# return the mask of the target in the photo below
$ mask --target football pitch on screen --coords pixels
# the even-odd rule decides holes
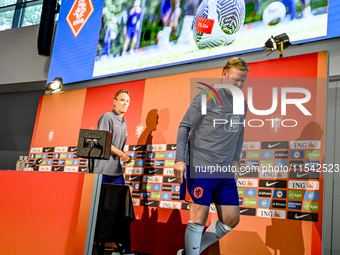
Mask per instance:
[[[327,14],[321,14],[309,19],[299,19],[291,20],[288,14],[283,21],[276,25],[272,26],[265,25],[260,21],[244,25],[234,42],[229,45],[211,48],[199,49],[194,45],[178,45],[171,43],[173,46],[168,50],[158,51],[155,45],[153,49],[139,52],[121,57],[104,58],[100,61],[96,61],[94,67],[93,76],[99,76],[111,74],[116,74],[136,70],[148,68],[153,68],[159,66],[204,58],[213,57],[224,54],[229,54],[233,52],[259,48],[263,47],[268,38],[278,35],[282,33],[287,33],[292,43],[293,42],[327,35]]]

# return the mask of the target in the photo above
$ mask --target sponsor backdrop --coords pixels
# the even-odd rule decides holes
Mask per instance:
[[[250,171],[240,172],[238,183],[241,218],[240,224],[233,231],[210,249],[211,254],[273,254],[278,252],[290,254],[319,254],[321,249],[323,185],[322,172],[305,170],[314,169],[323,164],[327,63],[327,51],[305,55],[251,63],[247,81],[243,90],[249,104],[251,99],[255,110],[265,110],[272,107],[272,92],[277,88],[278,102],[276,110],[265,116],[256,115],[254,110],[248,110],[245,126],[245,136],[240,163]],[[221,68],[207,70],[110,85],[42,96],[39,107],[29,156],[31,165],[36,158],[44,158],[43,163],[39,167],[39,171],[85,172],[88,160],[76,157],[79,129],[96,129],[98,119],[104,113],[113,109],[113,96],[120,88],[128,89],[131,94],[131,104],[126,116],[128,127],[128,135],[127,144],[124,149],[133,158],[132,162],[124,167],[126,183],[133,187],[132,196],[137,220],[132,225],[132,245],[134,250],[152,254],[173,254],[184,245],[184,232],[188,217],[188,204],[179,199],[179,186],[175,179],[173,169],[176,150],[176,139],[178,126],[190,103],[190,78],[200,79],[220,77]],[[281,96],[287,87],[304,88],[310,92],[312,98],[303,105],[312,115],[305,115],[297,106],[288,104],[285,114]],[[212,205],[208,223],[217,218],[215,205]],[[287,98],[304,98],[302,93],[287,93]],[[267,167],[276,167],[281,171],[265,171]],[[247,240],[250,244],[244,247],[243,240]],[[257,168],[254,172],[249,170],[252,166]],[[252,97],[247,89],[252,87]],[[265,119],[275,119],[273,123]]]
[[[268,38],[287,32],[292,44],[297,44],[336,37],[340,36],[340,32],[338,28],[340,4],[335,0],[316,0],[304,1],[244,0],[205,1],[199,0],[124,0],[120,1],[102,0],[63,0],[57,26],[48,78],[49,83],[56,77],[62,77],[65,84],[143,70],[221,57],[232,54],[248,52],[261,50]]]

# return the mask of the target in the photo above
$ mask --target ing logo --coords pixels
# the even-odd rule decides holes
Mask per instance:
[[[256,147],[254,143],[250,143],[250,147],[248,148],[252,149],[256,149]]]
[[[315,187],[313,184],[313,183],[308,182],[307,185],[307,189],[314,189]]]
[[[248,180],[247,185],[248,186],[253,186],[255,184],[250,180]]]
[[[202,197],[203,193],[203,189],[200,187],[196,187],[194,190],[193,194],[196,199],[198,199]]]
[[[277,211],[275,211],[273,217],[278,218],[282,217],[281,216],[279,212]]]
[[[316,144],[310,141],[308,144],[308,148],[316,148]]]

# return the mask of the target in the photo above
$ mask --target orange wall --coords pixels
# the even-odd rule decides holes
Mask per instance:
[[[0,171],[0,185],[1,189],[0,196],[0,254],[8,255],[19,254],[53,254],[57,255],[64,254],[83,254],[85,245],[87,226],[88,223],[94,178],[94,174],[72,173],[55,173]]]

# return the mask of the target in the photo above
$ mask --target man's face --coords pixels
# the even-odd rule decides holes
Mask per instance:
[[[241,89],[242,89],[243,86],[247,78],[247,75],[248,71],[244,71],[234,68],[232,68],[227,71],[226,69],[223,73],[223,84],[229,84],[234,85]]]
[[[118,114],[121,114],[126,112],[129,106],[130,102],[130,97],[129,95],[125,93],[122,93],[118,95],[117,99],[114,99],[114,103],[115,109]]]

